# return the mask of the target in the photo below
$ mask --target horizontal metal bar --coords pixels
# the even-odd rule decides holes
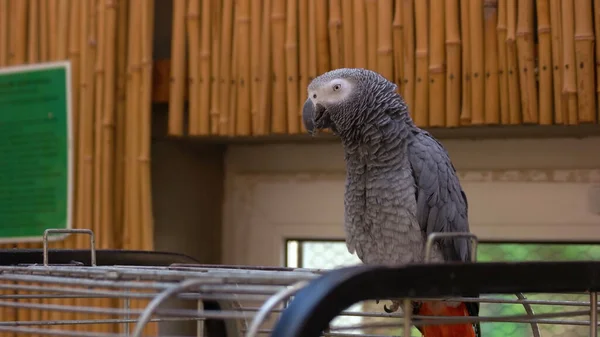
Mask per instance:
[[[145,310],[135,309],[107,308],[103,308],[79,306],[72,306],[47,304],[22,303],[5,301],[0,301],[0,307],[7,307],[23,309],[35,309],[43,311],[54,311],[93,314],[100,314],[112,316],[125,316],[138,315],[142,314]],[[194,318],[227,319],[227,318],[236,319],[246,319],[251,318],[255,315],[240,311],[217,311],[210,310],[204,311],[177,309],[159,309],[154,312],[159,316],[172,316],[170,317],[184,316]]]
[[[125,323],[134,323],[138,320],[132,319],[90,319],[86,320],[51,320],[39,321],[41,320],[33,321],[1,321],[0,326],[51,326],[74,325],[104,324]],[[151,322],[161,322],[184,321],[202,321],[206,318],[178,317],[165,317],[163,318],[155,318],[151,319]]]

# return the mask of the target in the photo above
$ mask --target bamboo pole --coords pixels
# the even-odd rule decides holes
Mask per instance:
[[[8,63],[9,37],[10,26],[9,23],[9,0],[0,0],[0,67],[6,66]],[[4,309],[0,309],[0,315]]]
[[[39,0],[29,0],[27,23],[28,23],[27,35],[28,33],[27,40],[28,45],[27,48],[27,62],[31,64],[32,63],[37,63],[39,60],[39,37],[40,33],[39,24]],[[74,145],[77,146],[77,142],[75,140]],[[73,73],[73,78],[76,78]],[[75,96],[74,99],[75,102]]]
[[[141,0],[131,0],[129,10],[128,64],[128,70],[126,124],[126,190],[125,227],[123,240],[125,249],[138,249],[142,246],[140,213],[139,186],[139,164],[137,156],[139,152],[138,141],[140,139],[138,126],[139,124],[139,91],[141,80],[140,66],[141,60],[141,47],[140,35],[141,17],[138,10]]]
[[[380,71],[377,62],[378,56],[377,58],[378,38],[378,17],[377,2],[383,0],[364,0],[366,23],[366,31],[367,35],[366,44],[367,64],[367,68],[376,71]]]
[[[211,0],[202,0],[202,12],[201,31],[199,61],[199,92],[195,93],[199,96],[199,103],[198,107],[199,111],[199,119],[198,134],[204,136],[210,135],[210,88],[211,56],[211,35],[212,11]]]
[[[393,0],[379,0],[377,3],[377,37],[376,41],[378,45],[377,50],[377,69],[382,75],[391,81],[395,79],[394,73],[393,50],[393,23],[394,5]]]
[[[221,56],[220,69],[220,82],[219,115],[218,119],[220,135],[227,135],[228,131],[227,122],[228,124],[228,113],[230,112],[231,104],[231,100],[230,96],[231,92],[231,76],[232,42],[230,36],[232,36],[233,28],[233,19],[234,5],[233,0],[224,0],[223,5],[221,33],[222,39],[220,45],[221,49],[220,58]]]
[[[309,49],[309,30],[308,7],[308,1],[298,1],[298,26],[299,56],[299,92],[298,96],[300,101],[297,109],[298,113],[298,118],[301,132],[306,132],[306,128],[302,122],[302,107],[307,96],[307,92],[306,92],[309,81],[309,57],[308,53]],[[344,32],[344,39],[347,39],[347,31],[353,28],[346,25],[348,24],[347,17],[344,16],[342,28]],[[342,5],[346,6],[341,9],[345,10],[352,1],[343,1]],[[344,43],[345,52],[350,44],[345,40]],[[347,55],[345,53],[344,58],[346,60]],[[344,11],[343,15],[347,15]]]
[[[441,127],[445,126],[446,112],[446,100],[441,98],[446,96],[446,68],[445,31],[445,0],[430,0],[429,7],[430,50],[429,59],[429,118],[428,125],[431,127]]]
[[[141,5],[141,64],[142,68],[141,79],[141,104],[140,119],[141,123],[140,132],[140,148],[139,155],[141,195],[141,217],[143,229],[142,234],[142,249],[147,250],[154,250],[154,228],[152,206],[151,172],[150,161],[151,128],[152,122],[152,102],[151,98],[152,86],[153,42],[154,28],[154,0],[146,0],[143,7]],[[150,331],[157,331],[158,326],[156,322],[148,326]]]
[[[309,82],[316,77],[318,72],[317,55],[318,54],[316,41],[317,37],[316,27],[317,23],[316,18],[316,0],[308,0],[308,47],[307,51],[309,55],[308,56],[308,78]]]
[[[68,27],[69,19],[69,7],[71,6],[69,0],[58,0],[57,32],[57,42],[56,59],[63,60],[67,58],[68,52],[68,37],[69,25]]]
[[[24,0],[22,1],[15,1],[11,2],[10,11],[10,33],[9,56],[8,60],[10,65],[19,65],[26,62],[27,52],[27,11],[28,1]]]
[[[415,97],[414,107],[412,107],[413,117],[417,126],[423,127],[427,127],[429,118],[428,95],[428,86],[427,82],[428,76],[428,57],[429,53],[428,46],[428,10],[426,1],[416,1],[415,6],[416,47],[415,53],[416,63],[416,74]]]
[[[103,194],[107,190],[106,185],[114,182],[105,180],[105,172],[107,168],[104,162],[104,152],[107,145],[105,142],[106,134],[103,123],[104,122],[103,113],[106,105],[104,93],[110,88],[106,85],[107,59],[106,51],[108,48],[105,38],[107,35],[106,8],[103,0],[91,0],[93,9],[97,18],[94,22],[96,31],[96,53],[94,75],[95,84],[94,105],[94,164],[94,181],[93,179],[94,191],[93,207],[94,219],[92,225],[92,229],[98,236],[96,240],[98,247],[103,247],[109,238],[103,228],[105,213],[104,201],[106,200]],[[95,300],[96,306],[105,307],[109,305],[110,301],[103,298]],[[96,329],[103,332],[108,332],[108,324],[100,324]],[[57,48],[62,48],[59,42]]]
[[[319,74],[323,73],[330,70],[330,61],[329,42],[327,22],[328,22],[328,3],[324,0],[317,0],[315,3],[315,10],[314,14],[316,19],[317,26],[316,27],[316,36],[317,58],[317,70]],[[285,27],[284,22],[281,26]]]
[[[483,1],[469,1],[469,21],[471,69],[472,76],[471,79],[472,84],[471,91],[471,125],[479,125],[484,123],[485,109],[485,79],[484,75],[485,67],[484,38]]]
[[[101,237],[103,233],[102,229],[103,219],[103,196],[104,184],[110,183],[104,181],[102,172],[104,171],[103,158],[104,142],[105,134],[103,126],[103,111],[105,104],[104,99],[106,66],[105,59],[106,61],[105,48],[106,50],[105,31],[106,26],[105,17],[106,12],[101,0],[96,0],[94,5],[97,12],[96,28],[97,36],[96,42],[97,48],[97,52],[95,62],[95,76],[94,123],[95,136],[94,143],[94,212],[93,231],[99,235],[97,239],[99,247],[107,238]]]
[[[58,0],[47,0],[47,4],[45,9],[47,12],[47,26],[49,38],[48,39],[48,58],[52,60],[57,60],[57,43],[58,25],[57,18],[58,4]]]
[[[82,75],[80,68],[81,38],[80,35],[81,5],[81,1],[72,1],[66,9],[70,12],[65,15],[69,21],[67,25],[68,29],[67,44],[67,57],[71,63],[71,82],[72,106],[71,104],[72,115],[73,151],[75,155],[73,169],[73,176],[76,177],[80,169],[79,162],[77,155],[81,140],[79,132],[80,114],[79,112],[80,92],[79,80]],[[69,237],[67,243],[68,247],[78,248],[83,247],[84,238],[81,235]],[[73,200],[76,201],[82,193],[84,186],[80,186],[75,178],[73,192]],[[81,210],[74,206],[72,216],[74,220],[73,227],[78,228],[82,228],[82,224],[76,221]],[[73,320],[81,319],[82,315],[78,313],[68,313],[66,319]],[[67,305],[76,306],[83,301],[75,299],[69,299]],[[33,5],[35,1],[30,1],[30,9],[33,9]],[[73,325],[70,330],[74,330],[77,328]],[[31,319],[42,319],[40,317]]]
[[[94,90],[93,81],[94,51],[90,44],[94,32],[89,28],[92,24],[90,18],[92,9],[89,1],[78,1],[80,8],[80,15],[76,15],[79,21],[77,26],[73,25],[73,30],[79,30],[79,46],[81,55],[79,61],[80,76],[77,82],[73,82],[79,87],[79,103],[78,108],[79,120],[78,124],[79,144],[76,157],[78,162],[77,182],[80,192],[75,200],[78,210],[75,227],[92,229],[93,217],[92,213],[93,187],[92,181],[93,177],[93,98]],[[79,297],[74,304],[80,306],[89,305],[95,301],[88,301]],[[90,326],[80,325],[76,327],[76,331],[90,331]],[[42,47],[42,55],[49,56],[49,49]],[[83,239],[79,235],[78,246],[83,248]],[[42,320],[48,319],[45,315],[46,311],[42,311]],[[42,8],[40,8],[41,14],[43,16]]]
[[[226,131],[225,135],[232,137],[235,136],[236,117],[239,103],[237,99],[236,99],[238,91],[238,85],[237,78],[238,80],[239,62],[241,58],[238,52],[239,48],[240,40],[237,28],[238,24],[237,20],[232,20],[232,30],[231,44],[232,46],[230,63],[231,71],[230,76],[231,80],[229,81],[230,85],[230,94],[231,100],[228,112],[227,112],[223,126]],[[236,18],[237,9],[239,6],[240,1],[234,1],[233,15],[232,19]]]
[[[139,247],[140,235],[142,228],[139,228],[140,223],[139,218],[139,205],[137,197],[139,185],[137,170],[138,161],[136,157],[137,151],[138,132],[137,125],[137,103],[139,103],[139,93],[140,77],[137,71],[139,69],[140,51],[140,31],[141,19],[138,8],[140,4],[139,0],[131,0],[129,3],[128,14],[128,34],[127,67],[126,112],[125,120],[127,133],[125,133],[126,171],[125,207],[124,212],[125,223],[123,242],[124,249],[135,249]],[[139,302],[134,299],[130,300],[130,308],[137,308]],[[132,324],[127,323],[129,329],[131,329]]]
[[[299,92],[298,71],[298,19],[297,15],[298,5],[298,0],[287,0],[287,12],[286,16],[287,22],[285,48],[285,61],[287,84],[286,88],[287,100],[287,127],[288,133],[292,134],[299,133],[300,129],[300,125],[299,112],[298,108],[300,103],[298,97]],[[332,51],[331,56],[335,55]],[[339,49],[338,54],[339,57]]]
[[[484,52],[485,58],[484,62],[485,72],[485,83],[484,116],[486,124],[500,124],[500,113],[498,65],[497,33],[498,11],[498,5],[497,0],[486,0],[484,4]]]
[[[597,121],[594,71],[595,67],[594,46],[595,39],[593,17],[592,2],[588,0],[575,0],[575,25],[574,36],[576,67],[578,105],[578,119],[580,123],[594,123]]]
[[[500,103],[500,121],[502,125],[510,124],[509,86],[507,48],[506,39],[507,41],[507,0],[498,0],[498,14],[497,37],[497,44],[499,69],[498,73],[499,81]]]
[[[128,2],[121,0],[118,4],[118,32],[124,32],[117,35],[117,66],[116,89],[117,93],[116,114],[115,167],[115,180],[114,221],[116,233],[123,233],[124,227],[124,217],[125,190],[124,186],[125,180],[125,130],[126,100],[127,59],[128,25]],[[123,239],[121,235],[114,236],[114,245],[117,247],[123,247]]]
[[[19,65],[27,63],[27,31],[28,1],[12,1],[9,7],[10,12],[9,47],[10,45],[9,55],[9,61],[11,65]],[[31,319],[31,311],[28,309],[21,309],[11,310],[8,320],[21,320],[26,321]],[[20,243],[14,246],[18,249],[25,249],[29,248],[29,243]],[[14,295],[22,294],[22,292],[16,290],[11,292]],[[23,282],[15,282],[11,284],[18,286],[23,284]],[[19,303],[23,303],[28,300],[17,300],[19,299],[13,301]]]
[[[258,125],[259,126],[257,134],[260,135],[265,135],[269,132],[270,120],[271,84],[271,73],[272,69],[271,64],[271,19],[271,0],[264,0],[263,7],[262,35],[261,38],[261,58],[262,62],[260,76],[259,106]]]
[[[472,77],[471,50],[471,45],[469,11],[469,1],[459,1],[460,5],[461,28],[462,48],[462,104],[460,116],[460,121],[461,125],[469,125],[471,120],[472,101],[471,103],[472,86],[471,75]]]
[[[10,39],[10,7],[9,0],[0,0],[0,67],[8,66]],[[16,315],[13,308],[0,307],[0,317],[11,317]],[[0,336],[3,337],[12,336],[12,333],[6,332],[0,332]],[[4,290],[0,289],[0,296],[9,294],[10,290]],[[2,246],[9,249],[13,247],[13,245],[6,245],[2,245]],[[5,284],[5,282],[0,282],[1,284]]]
[[[539,123],[543,125],[551,125],[553,122],[553,101],[552,92],[553,88],[552,67],[552,35],[551,33],[552,27],[550,23],[550,9],[549,0],[536,0],[537,25],[538,41],[538,64],[539,79],[538,83],[539,95]]]
[[[394,0],[393,6],[394,10],[392,26],[392,40],[393,38],[392,46],[393,48],[392,63],[394,71],[393,80],[398,87],[398,93],[401,94],[404,92],[403,76],[404,70],[403,72],[404,55],[403,51],[404,43],[404,30],[403,23],[402,0]]]
[[[516,34],[517,8],[517,0],[507,0],[507,14],[506,18],[507,22],[507,34],[506,41],[507,63],[509,94],[510,124],[520,124],[522,120],[521,113],[521,104],[519,80],[518,61],[517,57]]]
[[[354,30],[353,9],[353,1],[345,0],[341,2],[342,20],[343,42],[343,48],[344,52],[343,61],[343,67],[354,67],[354,38],[353,34]],[[300,18],[302,18],[302,11],[305,1],[302,1],[299,10],[300,14]],[[301,50],[307,50],[302,48],[301,48]],[[301,53],[301,56],[305,53]]]
[[[600,43],[595,40],[595,46],[596,68],[596,93],[597,99],[600,103]],[[596,37],[600,37],[600,0],[594,0],[594,32]],[[597,101],[597,120],[600,120],[600,105]]]
[[[204,0],[207,1],[211,1],[212,18],[211,31],[212,38],[211,49],[211,88],[210,92],[211,96],[210,103],[210,132],[213,136],[219,133],[220,100],[221,80],[221,76],[220,72],[222,60],[221,59],[221,31],[222,11],[221,0]]]
[[[57,61],[57,21],[58,14],[56,1],[48,1],[47,8],[48,27],[47,28],[49,33],[47,37],[48,41],[48,59],[45,61]],[[62,320],[64,317],[64,313],[42,311],[42,320]],[[44,303],[52,305],[60,305],[61,301],[58,299],[47,299]],[[64,248],[64,241],[60,241],[55,243],[52,248]],[[19,15],[13,12],[10,16],[20,22],[23,20],[16,17]],[[11,8],[11,12],[18,9],[15,7]],[[26,2],[18,2],[22,5]],[[10,25],[16,28],[16,25]]]
[[[185,41],[186,25],[186,1],[173,1],[173,16],[172,31],[171,54],[171,75],[169,99],[168,128],[169,135],[178,136],[183,136],[184,114],[184,102],[185,76],[186,68],[185,64],[186,58],[186,46]]]
[[[82,1],[73,1],[70,7],[69,20],[68,53],[68,57],[71,63],[72,102],[72,122],[74,143],[73,144],[73,151],[76,155],[73,175],[77,178],[80,168],[77,156],[81,141],[79,136],[80,106],[79,104],[81,95],[80,91],[79,80],[82,75],[80,62],[82,41],[81,43],[81,9]],[[78,200],[80,194],[84,193],[83,190],[84,186],[79,186],[76,179],[75,184],[73,200]],[[75,243],[76,247],[81,247],[84,241],[83,236],[75,236]],[[78,214],[81,210],[77,207],[74,207],[73,219],[78,219]],[[80,223],[75,220],[74,226],[77,228],[82,228]],[[39,26],[34,29],[39,33]],[[38,1],[30,1],[32,5]],[[39,55],[38,50],[34,53]],[[39,47],[39,42],[35,45]],[[33,11],[33,6],[30,7]]]
[[[516,36],[517,40],[518,62],[520,74],[519,74],[521,94],[521,100],[523,119],[523,123],[539,123],[538,108],[538,103],[535,76],[534,43],[534,38],[533,34],[534,30],[534,17],[533,2],[529,1],[518,1],[518,16]]]
[[[39,17],[40,23],[39,21],[40,29],[40,56],[39,54],[41,60],[48,60],[50,56],[49,53],[49,18],[48,1],[39,0]]]
[[[262,20],[261,18],[263,6],[263,0],[255,0],[251,2],[251,36],[253,47],[250,52],[251,64],[251,76],[252,80],[251,85],[251,112],[252,134],[256,134],[258,130],[258,124],[259,120],[258,116],[259,102],[260,82],[259,82],[261,66],[261,61],[260,54],[261,50],[259,47],[261,44],[261,26]]]
[[[272,116],[271,121],[271,133],[285,133],[287,124],[286,117],[286,87],[285,74],[286,70],[285,65],[285,10],[286,0],[273,0],[272,5],[272,14],[271,19],[272,31],[272,44],[273,70]],[[317,15],[317,20],[321,17]],[[319,47],[319,42],[316,46]]]
[[[186,33],[189,57],[187,57],[188,65],[188,89],[189,93],[188,120],[188,132],[190,136],[196,136],[200,134],[200,110],[199,106],[200,94],[199,66],[200,52],[200,25],[199,21],[200,11],[200,0],[187,0],[187,6]]]
[[[364,0],[353,0],[353,23],[354,33],[353,31],[354,39],[354,67],[361,68],[368,68],[367,50],[366,31],[366,26],[365,5]],[[314,1],[316,0],[308,0],[310,1]]]
[[[460,123],[461,95],[461,49],[460,26],[460,9],[458,0],[446,0],[445,5],[445,19],[444,17],[445,27],[447,68],[446,73],[446,86],[445,101],[447,109],[445,120],[445,127],[458,127]]]
[[[415,30],[414,7],[414,0],[402,0],[402,12],[403,28],[404,32],[403,37],[404,44],[403,49],[403,97],[410,110],[413,112],[415,100],[415,63]]]
[[[104,143],[102,147],[102,177],[101,226],[99,234],[103,239],[99,241],[99,248],[104,249],[111,248],[115,231],[113,227],[114,221],[114,205],[113,200],[115,192],[114,183],[115,149],[115,100],[116,74],[116,66],[115,62],[116,58],[117,29],[117,12],[116,3],[110,0],[103,0],[105,16],[104,31],[105,31],[104,42],[105,46],[104,51],[105,72],[103,97],[104,103],[102,114],[102,129],[103,135],[102,142]]]
[[[241,136],[247,136],[251,135],[251,71],[251,59],[247,57],[251,51],[250,41],[251,35],[251,25],[250,8],[251,4],[250,0],[240,0],[237,14],[238,34],[238,44],[239,48],[237,52],[240,56],[238,59],[238,88],[237,95],[238,113],[236,117],[236,127],[235,134]]]
[[[561,0],[562,29],[563,51],[563,95],[565,95],[567,100],[568,114],[568,124],[578,124],[577,107],[578,109],[577,84],[577,79],[575,67],[575,54],[574,31],[574,0]]]
[[[30,0],[28,8],[27,51],[27,63],[34,64],[41,61],[39,49],[40,45],[40,16],[39,9],[40,5],[38,0]],[[24,316],[18,313],[18,320],[30,320],[37,321],[42,319],[42,311],[33,309],[26,312]],[[74,84],[78,79],[77,66],[72,64],[72,79]],[[74,104],[78,101],[78,92],[76,84],[72,92]],[[40,243],[28,243],[25,248],[40,248]],[[40,299],[33,299],[28,302],[39,305],[44,302]],[[74,152],[77,148],[77,134],[75,131],[73,135],[74,139]],[[72,111],[74,115],[73,125],[76,125],[76,109],[74,105]],[[77,163],[73,164],[73,174],[77,175]],[[77,197],[77,184],[74,189],[74,201]],[[77,209],[74,207],[73,217],[77,217]],[[42,286],[38,283],[33,283],[32,286]],[[1,312],[0,310],[0,317],[4,317]],[[40,335],[34,334],[33,337],[37,337]],[[76,315],[72,315],[72,318],[76,318]],[[0,336],[4,336],[5,334],[0,333]],[[36,292],[29,292],[30,294]]]
[[[331,68],[336,69],[342,67],[344,54],[343,53],[342,18],[342,9],[341,0],[329,0],[329,43],[331,59]],[[297,7],[297,0],[288,1],[288,15],[287,13],[288,26],[286,31],[289,39],[293,33],[294,39],[295,40],[296,33],[295,26],[289,26],[293,24],[297,26],[297,19],[296,15]]]

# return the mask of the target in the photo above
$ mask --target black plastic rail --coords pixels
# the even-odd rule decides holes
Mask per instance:
[[[600,262],[576,261],[571,262],[457,263],[411,265],[395,268],[376,266],[357,266],[333,270],[314,280],[296,294],[294,298],[281,315],[272,333],[271,337],[317,337],[327,328],[330,322],[344,310],[354,304],[366,300],[419,297],[431,297],[472,296],[482,294],[510,294],[530,292],[560,293],[569,292],[600,292]]]

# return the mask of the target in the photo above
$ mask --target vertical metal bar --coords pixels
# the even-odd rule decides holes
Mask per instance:
[[[205,327],[205,319],[203,318],[198,318],[197,321],[197,337],[204,337]],[[199,313],[200,317],[204,311],[204,303],[202,299],[199,299],[197,303],[197,309]]]
[[[404,330],[403,337],[410,337],[411,335],[412,321],[411,317],[412,313],[412,307],[411,303],[409,299],[404,299],[403,301],[404,303],[403,308],[404,324]]]
[[[130,297],[125,297],[124,302],[124,308],[126,311],[125,317],[126,321],[129,321],[130,317]],[[125,324],[124,322],[124,330],[125,336],[129,336],[130,334],[130,323],[126,322]],[[129,292],[129,288],[125,288],[124,291]]]
[[[597,313],[598,307],[598,303],[597,292],[591,292],[590,295],[590,337],[597,337],[598,316]]]

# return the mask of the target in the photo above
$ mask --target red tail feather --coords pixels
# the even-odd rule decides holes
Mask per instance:
[[[423,337],[475,337],[475,331],[471,323],[467,323],[463,324],[437,325],[424,326],[420,327]],[[455,307],[449,305],[443,302],[424,302],[421,306],[418,313],[419,315],[430,316],[469,316],[465,303],[461,303]]]

